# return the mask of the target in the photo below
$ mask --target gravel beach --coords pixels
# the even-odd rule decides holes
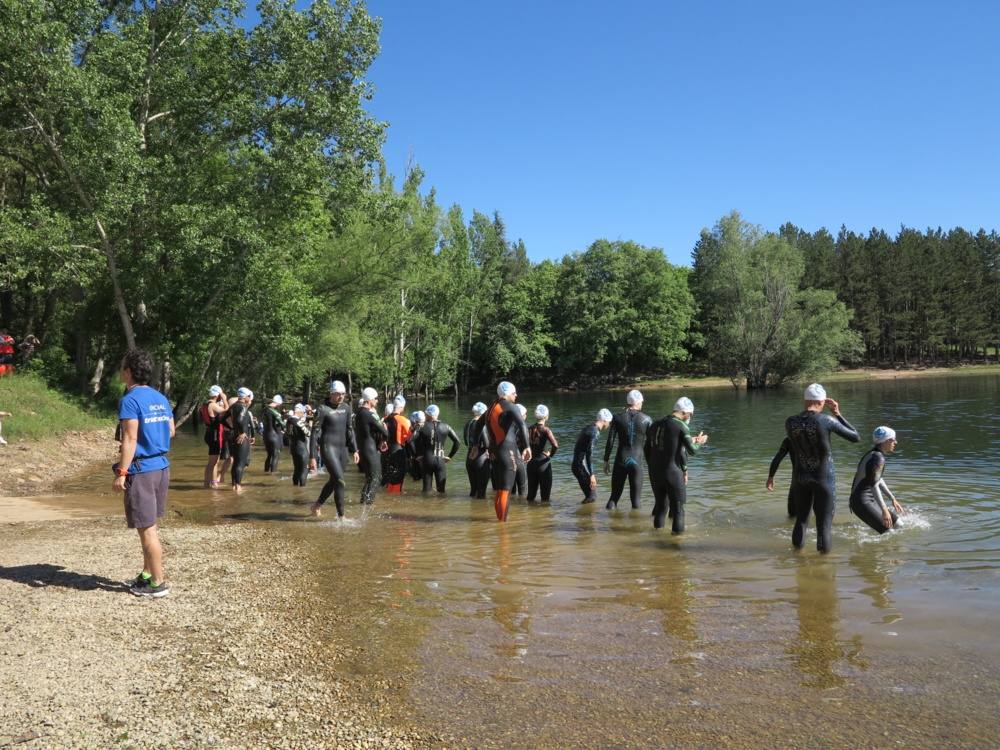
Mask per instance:
[[[162,530],[171,595],[155,601],[132,597],[120,582],[138,572],[139,547],[134,534],[119,519],[0,523],[0,748],[251,748],[414,748],[453,745],[447,739],[400,725],[388,716],[389,694],[400,686],[338,672],[338,663],[346,657],[359,658],[350,645],[319,649],[314,643],[345,643],[330,634],[352,628],[351,613],[311,607],[310,564],[294,546],[273,531],[244,524],[200,526],[173,519]]]

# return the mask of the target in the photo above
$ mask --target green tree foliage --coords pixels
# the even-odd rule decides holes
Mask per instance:
[[[721,220],[712,231],[704,231],[694,252],[693,286],[701,305],[701,322],[709,344],[708,353],[714,370],[729,376],[735,382],[744,377],[748,388],[755,389],[831,368],[838,360],[852,356],[858,346],[856,335],[848,329],[850,313],[832,292],[799,287],[807,271],[803,253],[781,235],[766,233],[744,221],[735,211]]]

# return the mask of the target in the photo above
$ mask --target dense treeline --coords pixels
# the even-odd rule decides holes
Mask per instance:
[[[724,374],[757,388],[855,361],[884,364],[969,360],[995,352],[1000,336],[1000,241],[995,234],[901,230],[898,235],[804,232],[789,224],[770,234],[732,214],[701,235],[691,269],[672,266],[659,249],[604,239],[559,261],[529,262],[524,243],[509,238],[501,217],[441,208],[414,167],[398,185],[380,162],[384,127],[363,109],[373,90],[364,76],[378,51],[378,24],[358,1],[317,2],[304,10],[276,0],[260,3],[260,24],[248,31],[237,22],[244,7],[235,0],[193,0],[183,3],[22,0],[0,4],[0,326],[43,340],[35,365],[52,381],[97,395],[108,392],[119,353],[132,342],[151,348],[163,366],[158,378],[187,411],[210,380],[278,391],[334,375],[407,392],[461,390],[504,376],[569,385],[682,368]]]

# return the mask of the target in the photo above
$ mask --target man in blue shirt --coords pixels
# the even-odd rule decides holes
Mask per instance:
[[[172,410],[166,397],[148,385],[154,365],[151,356],[145,351],[130,348],[122,362],[120,375],[128,390],[118,405],[121,430],[121,447],[120,460],[115,466],[114,490],[124,491],[124,508],[128,527],[137,529],[143,552],[144,561],[143,570],[129,585],[130,592],[139,596],[163,597],[169,592],[169,585],[165,582],[162,563],[162,552],[156,521],[164,515],[169,481],[169,462],[167,455],[175,429]]]

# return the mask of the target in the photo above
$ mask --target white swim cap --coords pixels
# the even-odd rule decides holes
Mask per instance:
[[[367,387],[362,390],[361,397],[362,401],[373,401],[379,399],[379,394],[377,390],[371,387]]]
[[[480,416],[487,411],[487,406],[482,402],[476,402],[472,407],[472,411],[475,416]]]
[[[896,439],[896,432],[892,428],[885,426],[879,426],[872,432],[872,437],[875,444],[879,444],[886,441]]]
[[[597,420],[607,422],[611,422],[613,418],[612,414],[609,409],[603,408],[597,414]]]
[[[635,405],[643,403],[643,397],[640,391],[634,389],[628,392],[626,399],[628,405]]]
[[[823,401],[828,397],[823,386],[817,383],[813,383],[806,388],[804,394],[804,400],[811,401]]]
[[[273,403],[277,405],[283,405],[283,398],[281,395],[275,394],[271,400],[271,403]]]
[[[694,406],[692,401],[686,397],[680,397],[674,404],[673,411],[692,413],[694,412]]]
[[[332,393],[346,394],[346,388],[343,382],[338,380],[331,381],[329,388],[329,392]]]
[[[534,416],[538,419],[546,419],[549,415],[549,411],[548,407],[543,404],[538,404],[535,409]]]
[[[253,398],[253,392],[248,388],[244,387],[240,387],[237,392],[238,397],[248,397]]]
[[[393,406],[400,409],[405,408],[406,402],[405,397],[401,394],[397,394],[393,400]]]
[[[306,409],[306,407],[301,403],[296,403],[293,408],[294,413],[295,412],[301,412],[305,413]]]
[[[384,408],[384,416],[391,416],[394,412],[394,405],[391,403],[387,403]]]
[[[506,381],[499,382],[497,389],[497,395],[500,397],[504,397],[516,393],[516,389],[513,383]]]
[[[527,411],[526,407],[520,404],[517,404],[517,408],[520,415],[523,420],[527,416]]]
[[[438,406],[434,404],[431,404],[424,410],[427,416],[433,418],[438,418],[440,411]]]
[[[216,385],[212,385],[208,390],[209,396],[213,398],[217,397],[222,394],[222,390],[220,386]]]

